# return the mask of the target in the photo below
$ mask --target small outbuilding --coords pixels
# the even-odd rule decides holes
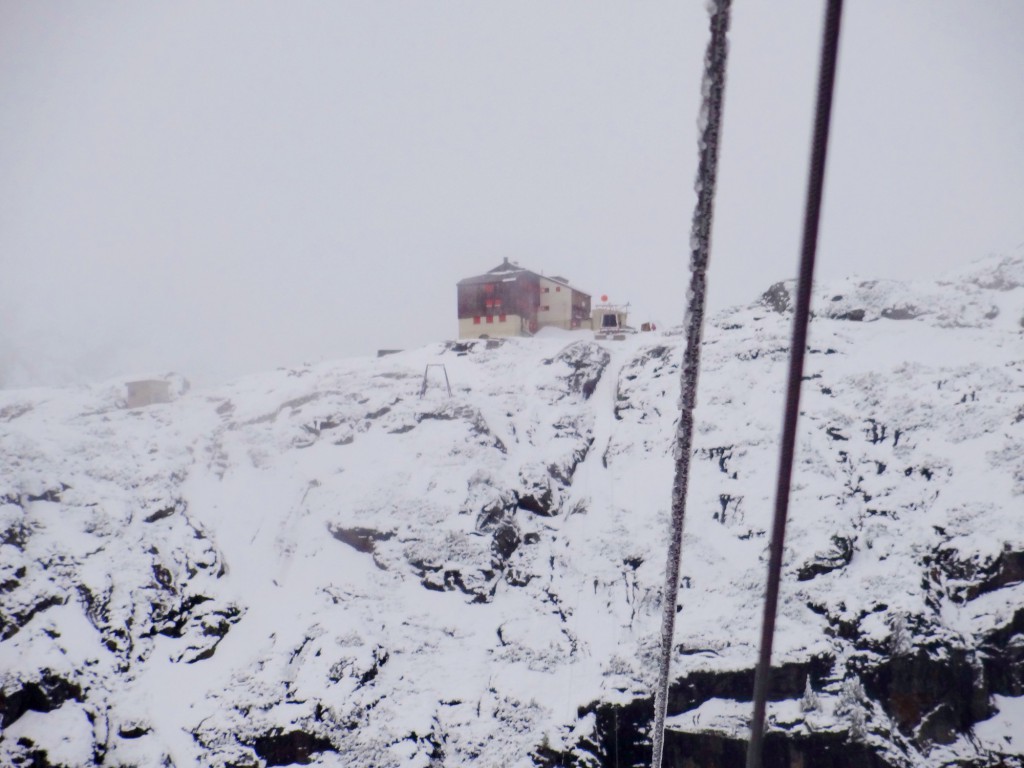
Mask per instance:
[[[564,277],[543,275],[521,267],[506,258],[501,264],[484,274],[463,279],[457,284],[458,302],[459,339],[506,336],[530,336],[545,327],[555,327],[568,330],[591,327],[591,298],[589,294],[574,287]]]
[[[125,408],[137,408],[154,404],[171,402],[172,398],[171,387],[171,382],[159,379],[130,381],[125,384],[126,389]]]

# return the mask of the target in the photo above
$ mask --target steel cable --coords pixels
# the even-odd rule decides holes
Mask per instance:
[[[782,440],[778,473],[759,659],[755,677],[753,712],[746,764],[747,768],[761,768],[762,762],[765,710],[771,670],[771,656],[774,637],[796,435],[803,368],[810,315],[810,302],[819,226],[841,20],[842,0],[829,0],[825,16],[810,167],[795,310],[793,321]]]

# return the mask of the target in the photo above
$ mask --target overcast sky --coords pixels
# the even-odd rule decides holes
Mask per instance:
[[[425,344],[456,334],[455,282],[510,258],[532,269],[566,276],[584,290],[632,303],[634,320],[675,324],[683,318],[702,56],[708,33],[704,3],[695,1],[489,0],[114,3],[0,1],[0,384],[54,383],[175,370],[201,383],[254,370]],[[1024,4],[1018,0],[852,0],[846,4],[821,241],[819,276],[929,277],[987,254],[1014,250],[1024,239]],[[713,308],[744,302],[796,271],[823,2],[735,0],[710,282]]]

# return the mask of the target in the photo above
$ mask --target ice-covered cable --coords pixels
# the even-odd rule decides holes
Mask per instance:
[[[698,196],[691,227],[690,279],[685,322],[687,339],[681,374],[681,414],[676,434],[674,479],[672,491],[671,528],[666,567],[661,634],[661,654],[657,685],[654,698],[654,720],[652,730],[652,767],[662,768],[665,721],[679,581],[681,544],[684,523],[693,430],[693,412],[695,406],[705,302],[706,276],[711,235],[728,45],[727,37],[731,0],[712,0],[708,5],[711,35],[705,54],[702,87],[702,102],[698,120],[699,138],[699,163],[695,187]]]

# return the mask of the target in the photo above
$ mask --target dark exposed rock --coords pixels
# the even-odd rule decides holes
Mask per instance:
[[[642,350],[622,368],[618,377],[614,414],[616,420],[622,420],[626,411],[636,411],[636,419],[641,422],[646,421],[652,416],[660,414],[656,401],[646,403],[646,398],[652,394],[648,389],[647,382],[641,379],[641,374],[646,373],[653,381],[667,375],[674,378],[678,373],[679,362],[675,360],[670,347],[663,345],[659,345]]]
[[[34,406],[28,403],[16,403],[0,409],[0,421],[9,422],[14,420],[32,411]]]
[[[428,420],[451,421],[463,415],[462,409],[449,409],[436,411],[420,413],[416,414],[416,421],[420,422]]]
[[[758,347],[742,350],[736,353],[736,358],[740,360],[751,361],[761,358],[781,360],[786,358],[789,353],[789,348],[782,346],[768,348]]]
[[[511,519],[517,506],[517,501],[513,498],[507,500],[503,497],[502,499],[492,504],[486,506],[477,514],[476,530],[482,532],[491,531],[496,527]]]
[[[389,661],[390,655],[384,648],[379,646],[373,649],[373,664],[360,677],[357,687],[361,687],[366,685],[377,677],[381,668]]]
[[[894,320],[904,320],[913,319],[922,315],[925,312],[911,305],[896,307],[889,307],[882,309],[881,314],[883,318]]]
[[[719,502],[721,506],[721,511],[714,514],[714,519],[724,524],[739,516],[740,502],[741,504],[743,496],[734,496],[730,494],[719,494]]]
[[[159,563],[153,563],[151,567],[154,578],[161,587],[165,589],[172,589],[174,580],[172,575],[168,569]]]
[[[10,545],[18,549],[23,551],[31,532],[30,527],[22,521],[18,520],[6,528],[0,535],[0,546],[5,545]]]
[[[68,485],[61,483],[59,488],[48,489],[38,495],[26,494],[24,499],[28,502],[49,502],[53,503],[60,502],[63,491],[71,489]]]
[[[593,739],[583,739],[572,751],[582,759],[565,765],[593,765],[610,768],[617,766],[644,766],[650,764],[651,750],[649,731],[653,715],[653,703],[651,699],[638,699],[623,705],[593,704],[579,709],[579,718],[593,713],[595,720]]]
[[[421,585],[428,590],[442,592],[460,592],[471,597],[473,603],[487,603],[493,598],[497,583],[495,570],[480,568],[467,571],[465,577],[462,570],[455,568],[446,568],[440,564],[413,559],[408,561],[421,578]],[[504,563],[492,561],[492,567],[503,568]]]
[[[728,462],[732,459],[734,447],[730,445],[710,448],[702,448],[697,450],[697,455],[708,460],[716,461],[721,472],[734,478],[736,477],[736,473],[729,470]]]
[[[639,766],[650,764],[651,745],[649,731],[654,709],[651,698],[635,699],[627,705],[592,704],[579,710],[579,717],[592,713],[595,717],[594,738],[581,741],[569,756],[574,762],[566,761],[564,765]],[[689,710],[712,698],[751,701],[755,670],[745,669],[725,672],[696,672],[681,678],[669,687],[668,710],[670,716]],[[707,768],[744,764],[746,742],[727,738],[714,734],[687,734],[669,730],[666,735],[665,765]],[[828,676],[834,661],[830,656],[819,656],[801,664],[786,664],[773,671],[769,697],[773,701],[799,698],[808,679],[818,682]],[[775,750],[784,755],[790,750],[783,739],[773,734],[767,741],[777,746],[766,748],[766,766],[773,765],[790,767],[790,763],[778,762]],[[808,753],[822,748],[811,740],[796,749]],[[886,763],[854,762],[834,763],[838,766],[882,765]],[[818,765],[812,761],[807,766]]]
[[[967,650],[946,648],[937,653],[918,648],[914,654],[887,657],[880,663],[855,659],[850,662],[862,681],[867,695],[880,702],[901,730],[922,742],[951,743],[959,733],[967,731],[974,723],[991,716],[988,698]]]
[[[951,743],[992,714],[991,694],[1018,696],[1024,693],[1024,609],[1019,610],[1011,623],[988,637],[980,653],[932,641],[931,648],[917,647],[910,653],[881,654],[868,650],[846,661],[847,673],[864,684],[858,689],[865,705],[875,702],[902,734],[898,743],[922,756],[934,745]],[[559,755],[563,765],[646,765],[650,758],[649,726],[652,713],[651,699],[638,699],[625,706],[596,703],[580,710],[579,717],[592,713],[597,721],[593,737],[579,741],[570,753]],[[901,768],[910,764],[882,750],[881,742],[862,742],[843,730],[808,734],[804,729],[790,733],[776,727],[765,738],[764,767],[793,768],[812,766]],[[706,768],[745,763],[746,740],[713,732],[693,733],[669,730],[666,735],[665,765]],[[752,669],[721,672],[703,671],[686,675],[669,688],[668,715],[690,711],[710,699],[751,700],[754,676]],[[800,699],[805,684],[835,690],[835,659],[822,655],[803,663],[786,664],[774,671],[768,699],[775,701]],[[972,762],[963,765],[1020,767],[1017,762],[1000,762],[994,755],[992,761]],[[925,628],[915,627],[915,636],[927,634]]]
[[[147,726],[137,723],[121,725],[118,729],[118,736],[125,739],[134,739],[139,738],[151,732],[151,728]]]
[[[332,537],[360,552],[371,554],[375,551],[375,546],[377,542],[390,540],[395,534],[390,531],[378,531],[373,529],[360,527],[344,528],[329,523],[328,530]]]
[[[997,264],[969,278],[969,281],[982,288],[989,290],[1008,291],[1022,286],[1024,283],[1021,279],[1020,257],[1004,256]]]
[[[505,572],[505,580],[510,586],[517,587],[524,587],[534,580],[535,575],[512,567]]]
[[[864,744],[850,741],[845,733],[819,733],[801,736],[768,732],[763,743],[762,764],[764,768],[896,768]],[[665,765],[674,768],[720,768],[724,766],[741,766],[745,764],[748,742],[715,734],[696,734],[668,730],[665,742]]]
[[[946,549],[938,552],[935,560],[954,584],[948,586],[950,597],[958,602],[966,602],[997,589],[1024,581],[1024,551],[1003,551],[993,559],[981,562],[958,560],[956,550]]]
[[[239,424],[234,423],[230,426],[234,428],[272,422],[283,412],[287,411],[298,412],[302,407],[323,397],[334,393],[327,391],[317,391],[284,402],[274,411],[253,418]]]
[[[157,510],[142,519],[147,523],[152,523],[169,517],[181,508],[183,509],[183,504],[182,502],[180,508],[178,502],[177,504],[166,507]]]
[[[9,762],[4,762],[5,766],[9,765],[18,768],[65,768],[64,764],[55,764],[50,762],[49,755],[45,749],[38,748],[36,744],[32,739],[25,737],[20,737],[15,744],[10,745],[5,756]],[[8,748],[9,742],[3,745]]]
[[[850,439],[841,433],[836,427],[827,427],[826,430],[826,434],[833,440],[842,442]]]
[[[589,441],[576,449],[560,463],[552,463],[548,465],[547,470],[549,476],[564,487],[568,487],[571,483],[576,470],[585,459],[593,443],[593,437]]]
[[[494,435],[479,410],[468,406],[455,406],[448,404],[439,409],[416,414],[415,418],[417,423],[430,420],[447,421],[462,419],[466,421],[470,429],[471,434],[482,438],[503,453],[507,452],[506,447],[501,439]]]
[[[307,765],[311,763],[317,754],[326,751],[337,751],[330,740],[301,730],[284,732],[276,728],[274,731],[254,739],[251,745],[256,754],[269,766],[279,766],[296,764]]]
[[[848,311],[829,315],[833,319],[860,322],[864,320],[866,316],[866,313],[864,309],[853,309]]]
[[[553,495],[549,486],[536,486],[529,492],[520,494],[518,498],[518,507],[535,514],[547,517],[553,516],[556,512],[552,507]]]
[[[990,693],[1013,697],[1024,696],[1024,608],[1017,610],[1009,623],[987,636],[980,646],[978,656],[984,675],[984,681]]]
[[[567,393],[581,396],[586,400],[592,395],[611,358],[610,353],[598,344],[591,342],[577,342],[560,351],[554,358],[543,360],[546,365],[560,363],[568,368],[568,372],[560,377],[565,383]]]
[[[61,596],[52,594],[46,596],[6,615],[0,612],[0,640],[6,640],[14,635],[27,623],[34,617],[52,607],[64,604],[65,598]]]
[[[324,432],[335,429],[345,423],[344,419],[340,417],[330,417],[328,418],[317,418],[309,423],[300,425],[305,432],[315,438],[320,437]],[[385,406],[378,411],[366,414],[363,418],[366,420],[376,418],[385,414],[391,410],[389,406]],[[307,447],[313,444],[314,441],[296,441],[296,447]]]
[[[156,606],[152,614],[152,631],[143,635],[158,634],[170,637],[181,637],[192,616],[193,611],[200,605],[210,601],[210,597],[203,595],[189,595],[182,598],[177,602],[167,606]]]
[[[508,522],[499,526],[494,530],[491,547],[492,555],[499,565],[507,561],[520,545],[521,541],[518,529],[513,523]]]
[[[46,669],[38,680],[23,682],[15,690],[0,690],[0,727],[5,728],[16,721],[27,711],[50,712],[60,707],[66,700],[83,701],[83,690],[77,683],[67,680]]]
[[[445,350],[454,353],[459,356],[465,356],[470,354],[474,354],[483,349],[486,350],[494,349],[500,346],[506,340],[500,339],[489,339],[454,341],[450,341],[445,344]]]
[[[759,299],[759,303],[772,311],[782,314],[793,309],[791,293],[788,286],[792,285],[792,281],[789,282],[779,282],[772,285]]]
[[[801,566],[798,572],[798,581],[808,581],[818,576],[844,567],[851,562],[854,552],[854,543],[853,538],[836,535],[831,536],[832,547],[828,552],[816,554],[813,560]]]
[[[677,714],[691,709],[712,698],[719,698],[746,701],[752,700],[754,681],[754,669],[746,669],[720,672],[696,671],[676,680],[670,687],[668,699],[668,714]],[[769,700],[774,701],[799,698],[803,692],[808,678],[816,685],[829,675],[835,660],[829,656],[817,656],[804,663],[788,663],[773,668],[769,688]]]
[[[548,743],[543,743],[535,747],[530,754],[531,761],[536,768],[574,768],[580,764],[574,753],[570,752],[554,750]]]

